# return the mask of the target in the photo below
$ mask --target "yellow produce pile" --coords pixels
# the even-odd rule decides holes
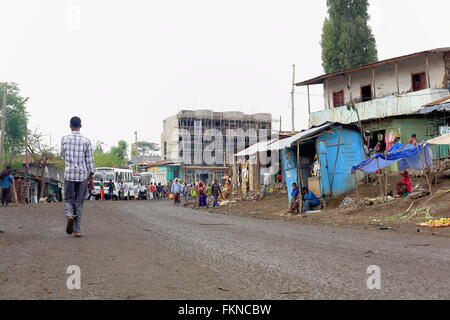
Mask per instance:
[[[418,224],[419,226],[424,227],[435,228],[450,227],[450,218],[440,218],[442,219],[435,220],[431,220],[425,223]]]

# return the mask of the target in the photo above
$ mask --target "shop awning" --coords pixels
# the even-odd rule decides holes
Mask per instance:
[[[427,144],[438,145],[450,145],[450,134],[446,134],[431,140],[427,141]]]

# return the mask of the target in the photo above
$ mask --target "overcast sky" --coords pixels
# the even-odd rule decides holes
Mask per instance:
[[[275,119],[282,115],[283,129],[290,129],[290,98],[292,63],[297,65],[297,81],[308,79],[322,74],[320,39],[323,21],[326,15],[326,0],[305,1],[293,0],[229,0],[225,1],[207,0],[71,0],[0,0],[0,26],[2,43],[0,47],[0,81],[14,81],[19,83],[24,96],[29,97],[28,109],[31,115],[31,127],[36,127],[52,138],[53,144],[59,144],[61,136],[69,132],[68,123],[71,116],[79,114],[84,124],[83,133],[93,141],[102,141],[111,146],[121,139],[132,142],[136,130],[140,139],[159,143],[163,120],[182,109],[205,108],[221,111],[241,110],[247,113],[270,112]],[[433,48],[450,46],[448,31],[448,15],[450,11],[450,0],[372,0],[370,11],[372,28],[377,41],[379,58],[384,59]],[[298,89],[296,116],[297,129],[307,127],[307,100],[304,89]],[[321,86],[311,89],[313,111],[322,109]]]

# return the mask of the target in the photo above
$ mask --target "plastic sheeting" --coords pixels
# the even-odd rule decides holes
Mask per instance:
[[[397,143],[385,154],[377,153],[359,164],[352,167],[352,172],[359,170],[368,173],[374,172],[389,166],[397,162],[398,162],[398,169],[401,171],[409,169],[414,170],[421,170],[433,167],[432,154],[431,148],[427,144],[423,145],[405,145]]]

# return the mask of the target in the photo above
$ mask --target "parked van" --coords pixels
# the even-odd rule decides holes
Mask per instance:
[[[121,180],[124,185],[124,189],[128,189],[128,194],[130,197],[134,197],[135,191],[133,184],[133,171],[129,169],[114,168],[105,167],[96,168],[94,175],[94,189],[91,194],[98,200],[100,199],[100,179],[103,179],[105,186],[105,195],[108,195],[107,185],[111,179],[115,186],[113,197],[117,200],[119,196],[118,191],[118,185]]]

